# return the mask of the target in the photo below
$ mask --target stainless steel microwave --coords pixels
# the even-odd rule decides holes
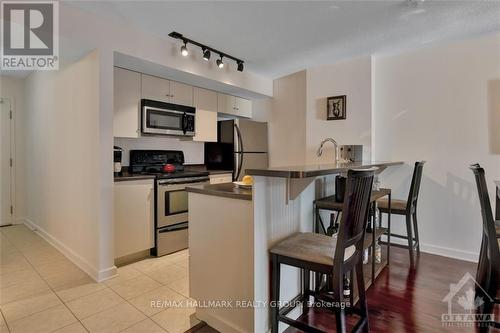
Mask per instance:
[[[195,115],[196,109],[193,107],[145,99],[141,99],[141,113],[142,133],[153,135],[165,135],[188,136],[195,136]]]

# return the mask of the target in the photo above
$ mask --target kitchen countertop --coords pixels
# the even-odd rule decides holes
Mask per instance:
[[[211,184],[188,187],[186,189],[187,192],[209,195],[216,196],[245,200],[252,200],[252,189],[245,189],[237,187],[234,183],[223,183],[221,184]]]
[[[208,171],[210,175],[223,174],[231,174],[234,172],[231,170],[207,170],[206,166],[202,164],[193,164],[189,165],[184,165],[184,166],[186,170],[201,171]]]
[[[295,166],[275,167],[264,169],[246,169],[245,172],[248,175],[287,178],[305,178],[336,174],[348,171],[349,169],[392,166],[404,164],[402,161],[398,161],[394,162],[390,161],[365,161],[361,162],[339,163]]]
[[[155,179],[155,177],[154,175],[134,174],[130,174],[127,172],[123,172],[121,176],[114,176],[114,180],[115,182],[128,181],[142,180],[149,179]]]

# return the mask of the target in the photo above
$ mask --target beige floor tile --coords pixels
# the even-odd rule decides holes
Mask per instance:
[[[25,281],[34,278],[40,278],[39,274],[32,268],[30,267],[29,269],[17,271],[0,275],[0,288],[4,288],[20,283],[21,281]]]
[[[129,302],[149,317],[164,310],[168,307],[168,302],[181,302],[186,299],[181,295],[166,286],[162,286],[162,287],[154,289],[144,294],[129,300]]]
[[[173,262],[167,257],[169,256],[163,256],[165,257],[154,258],[150,258],[139,261],[129,265],[128,266],[143,273],[147,273],[173,264]]]
[[[34,333],[51,332],[77,321],[75,317],[71,313],[64,305],[57,305],[57,306],[50,308],[13,322],[8,325],[12,333],[28,333],[26,332]]]
[[[26,270],[32,268],[30,264],[23,255],[19,252],[14,252],[4,253],[2,252],[0,256],[0,274],[5,274],[21,270]]]
[[[189,279],[190,278],[187,277],[180,279],[173,282],[167,285],[167,286],[186,297],[190,298],[189,291]]]
[[[167,332],[164,330],[154,322],[150,319],[146,319],[146,320],[140,322],[134,325],[123,331],[121,332],[124,333],[162,333]]]
[[[86,278],[74,281],[69,284],[59,287],[55,289],[56,294],[65,302],[69,302],[70,301],[93,293],[108,287],[103,283],[99,283],[95,282],[92,278],[86,276]]]
[[[119,284],[110,286],[112,289],[122,297],[126,299],[130,299],[143,294],[149,291],[161,286],[159,283],[148,277],[144,275],[131,279]]]
[[[95,332],[112,333],[119,332],[130,327],[146,318],[141,312],[128,303],[122,303],[122,304],[87,318],[82,321],[83,325],[92,333]]]
[[[22,253],[26,258],[32,265],[36,267],[42,265],[58,261],[65,259],[65,256],[61,254],[58,250],[53,247],[49,245],[48,246],[44,246],[32,251],[26,251]]]
[[[64,327],[53,332],[56,333],[86,333],[88,332],[80,322],[77,322],[70,325]]]
[[[122,298],[110,289],[107,288],[91,294],[71,301],[66,304],[68,307],[78,319],[82,319],[103,311],[124,302],[123,298]]]
[[[5,321],[4,318],[0,312],[0,333],[8,333],[9,331],[9,330]]]
[[[128,266],[122,266],[124,267],[119,267],[117,270],[117,276],[107,280],[103,283],[109,286],[116,285],[122,283],[126,281],[140,276],[144,274]]]
[[[188,269],[175,265],[170,265],[147,273],[148,276],[161,283],[165,285],[180,279],[188,276]]]
[[[153,320],[163,328],[167,330],[170,333],[182,333],[201,322],[195,317],[195,312],[194,308],[169,308],[151,317],[152,321]]]
[[[34,295],[34,296],[17,301],[12,302],[2,305],[0,308],[7,322],[12,322],[25,317],[52,307],[59,304],[62,304],[59,298],[51,291],[47,291],[40,294]]]
[[[66,259],[62,259],[57,261],[41,265],[35,268],[39,273],[47,282],[51,287],[56,289],[63,286],[82,279],[89,278],[89,276],[75,265]]]
[[[4,304],[26,298],[36,294],[39,294],[49,289],[49,287],[43,279],[38,276],[33,276],[24,280],[18,281],[18,283],[10,285],[0,290],[0,304]]]
[[[176,262],[174,263],[177,265],[187,269],[189,268],[189,259],[184,259],[184,260]]]

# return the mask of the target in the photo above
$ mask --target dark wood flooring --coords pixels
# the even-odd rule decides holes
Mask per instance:
[[[424,333],[441,332],[476,332],[476,328],[452,327],[443,327],[441,321],[441,315],[447,312],[447,304],[441,301],[449,292],[451,283],[457,283],[467,271],[474,276],[476,272],[476,264],[464,261],[422,253],[416,262],[415,267],[410,268],[408,254],[406,249],[391,247],[391,265],[384,269],[376,281],[367,291],[369,312],[370,332],[420,332]],[[333,314],[324,311],[313,309],[305,316],[300,319],[326,332],[335,332],[335,320]],[[285,333],[296,333],[300,331],[289,327]],[[349,328],[353,325],[354,319],[348,320]],[[210,333],[214,332],[207,327],[203,328]],[[500,318],[500,313],[496,312],[496,318]]]

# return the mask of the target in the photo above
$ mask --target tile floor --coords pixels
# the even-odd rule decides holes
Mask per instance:
[[[82,332],[116,332],[139,333],[158,332],[179,333],[184,332],[199,323],[194,314],[194,309],[189,307],[188,250],[159,258],[151,258],[118,268],[118,276],[102,283],[96,283],[91,278],[35,233],[22,225],[0,227],[0,332],[22,333],[39,332],[77,333]],[[169,301],[184,305],[178,307],[167,307],[159,308],[150,306],[152,301]]]

